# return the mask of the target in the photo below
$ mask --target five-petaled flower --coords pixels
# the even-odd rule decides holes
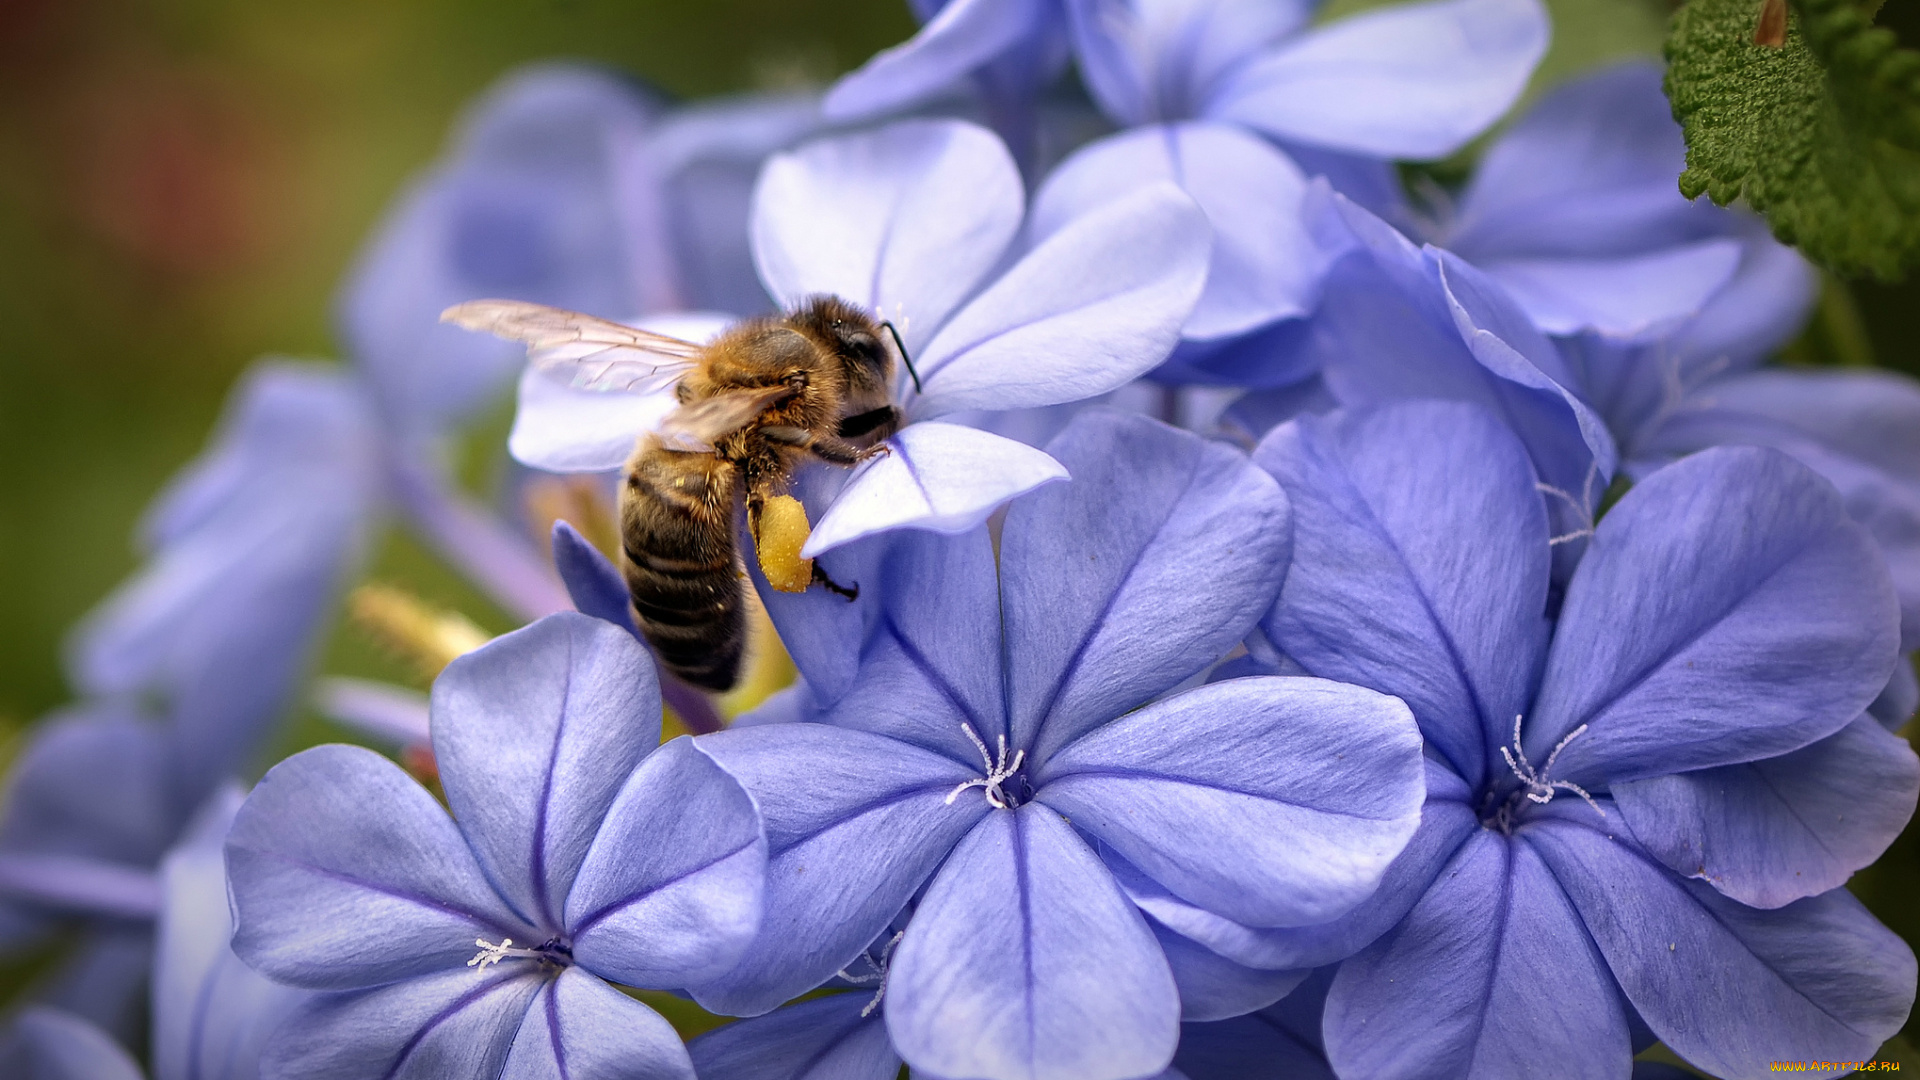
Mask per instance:
[[[661,710],[650,662],[632,635],[589,616],[563,612],[503,637],[450,665],[433,688],[433,746],[452,819],[423,788],[383,757],[355,747],[322,745],[270,770],[241,809],[226,846],[237,925],[233,948],[246,962],[282,982],[326,991],[282,1027],[264,1054],[273,1075],[693,1077],[679,1038],[665,1019],[607,983],[661,989],[690,987],[730,967],[758,928],[766,850],[758,816],[741,787],[684,738],[657,749]]]
[[[1467,405],[1422,402],[1304,421],[1273,433],[1255,456],[1279,478],[1296,505],[1294,565],[1263,629],[1282,657],[1306,671],[1395,693],[1412,708],[1427,742],[1427,797],[1421,828],[1375,895],[1341,921],[1301,931],[1238,927],[1162,891],[1135,890],[1147,911],[1232,961],[1261,968],[1317,967],[1361,948],[1332,978],[1324,1024],[1327,1054],[1337,1072],[1366,1077],[1496,1077],[1537,1070],[1568,1078],[1625,1076],[1642,1025],[1684,1058],[1721,1076],[1759,1076],[1769,1059],[1801,1054],[1858,1060],[1899,1029],[1914,998],[1914,955],[1838,886],[1882,851],[1910,816],[1920,784],[1920,761],[1863,711],[1885,683],[1898,647],[1896,602],[1884,566],[1829,484],[1780,453],[1725,447],[1691,457],[1642,481],[1602,518],[1555,614],[1549,612],[1550,538],[1541,497],[1521,443],[1491,416]]]
[[[911,531],[835,551],[831,570],[863,581],[859,603],[770,593],[769,608],[803,671],[817,722],[764,723],[701,737],[699,745],[747,786],[766,816],[770,853],[766,923],[737,967],[694,994],[717,1011],[760,1014],[842,972],[919,896],[888,966],[883,1014],[893,1044],[904,1061],[933,1075],[1022,1080],[1125,1080],[1165,1069],[1178,1041],[1182,989],[1152,927],[1120,889],[1106,859],[1123,863],[1204,909],[1260,927],[1328,922],[1364,899],[1412,831],[1422,793],[1417,736],[1404,706],[1385,695],[1319,679],[1255,677],[1169,693],[1231,651],[1269,605],[1287,566],[1288,508],[1279,487],[1238,452],[1143,419],[1086,413],[1048,447],[1076,476],[1012,505],[997,554],[985,528],[949,538]]]

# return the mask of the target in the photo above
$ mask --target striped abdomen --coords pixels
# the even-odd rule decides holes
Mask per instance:
[[[743,601],[734,535],[734,466],[710,453],[683,453],[664,449],[647,440],[630,459],[620,501],[625,576],[643,633],[669,669],[689,683],[716,691],[729,690],[736,682],[744,645]]]

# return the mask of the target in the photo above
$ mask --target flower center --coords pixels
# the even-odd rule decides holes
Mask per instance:
[[[1482,824],[1510,835],[1528,804],[1544,805],[1550,803],[1559,790],[1569,791],[1579,796],[1603,818],[1605,814],[1591,794],[1578,785],[1568,781],[1551,779],[1551,772],[1560,753],[1575,739],[1588,729],[1585,723],[1571,731],[1554,747],[1545,763],[1537,770],[1530,764],[1521,742],[1522,715],[1516,715],[1512,747],[1500,747],[1500,754],[1521,784],[1502,798],[1498,788],[1490,789],[1483,803]]]
[[[572,965],[571,945],[556,936],[536,948],[515,948],[511,938],[505,936],[500,943],[494,944],[483,938],[476,939],[475,943],[481,950],[465,965],[483,970],[490,965],[499,963],[509,959],[524,959],[561,969]]]
[[[1018,798],[1007,790],[1007,782],[1019,776],[1020,769],[1024,761],[1025,750],[1013,751],[1010,757],[1005,735],[999,735],[997,742],[998,756],[990,754],[985,743],[969,724],[963,722],[961,726],[982,757],[985,770],[985,776],[962,782],[946,797],[945,804],[950,805],[965,791],[976,786],[981,787],[989,804],[998,809],[1012,809],[1020,804]]]

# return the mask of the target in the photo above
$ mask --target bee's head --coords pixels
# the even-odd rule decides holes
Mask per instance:
[[[872,316],[856,306],[835,296],[816,296],[805,302],[795,315],[795,319],[803,324],[819,338],[831,344],[836,355],[846,367],[851,383],[887,388],[890,383],[892,360],[882,337],[885,332]]]

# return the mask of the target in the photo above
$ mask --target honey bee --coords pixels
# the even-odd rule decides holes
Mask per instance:
[[[576,388],[635,393],[673,391],[680,403],[655,431],[641,435],[626,465],[618,503],[623,570],[640,627],[666,667],[689,683],[718,692],[736,683],[746,635],[735,528],[737,499],[744,494],[747,524],[770,582],[790,592],[816,584],[854,600],[859,585],[842,586],[797,556],[796,527],[804,540],[805,512],[785,491],[795,468],[810,457],[846,467],[887,451],[885,441],[903,422],[893,402],[893,360],[882,341],[886,331],[917,386],[910,359],[892,326],[837,296],[814,296],[783,317],[749,318],[704,346],[558,308],[509,300],[478,300],[448,308],[441,321],[525,343],[533,366],[568,380]],[[762,533],[773,522],[784,558],[770,554]]]

